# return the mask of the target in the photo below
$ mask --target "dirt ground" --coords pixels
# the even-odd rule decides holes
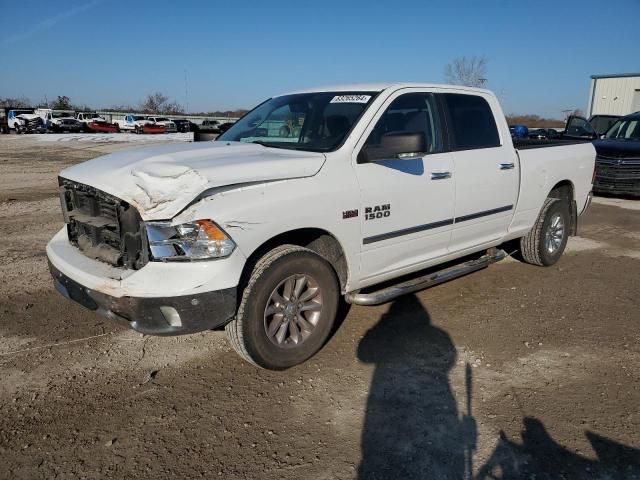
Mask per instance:
[[[640,479],[640,200],[597,198],[560,263],[550,268],[533,267],[510,259],[463,278],[379,307],[353,307],[325,348],[307,363],[285,372],[262,371],[238,359],[220,331],[173,338],[145,337],[72,304],[54,291],[47,268],[44,244],[63,225],[56,193],[56,174],[64,167],[128,145],[73,142],[43,142],[35,136],[0,136],[0,451],[0,479],[72,478],[379,479],[463,479],[471,466],[475,478],[578,479]]]

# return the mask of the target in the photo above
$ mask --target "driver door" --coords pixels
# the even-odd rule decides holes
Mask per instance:
[[[454,162],[451,154],[443,151],[442,121],[434,94],[416,89],[405,89],[389,98],[378,116],[365,132],[355,150],[357,156],[355,167],[360,190],[360,211],[362,239],[361,250],[361,281],[366,284],[426,267],[430,260],[447,254],[451,235],[454,211]],[[420,152],[394,150],[394,146],[407,140],[409,145],[403,149],[415,150],[416,132],[424,139]]]

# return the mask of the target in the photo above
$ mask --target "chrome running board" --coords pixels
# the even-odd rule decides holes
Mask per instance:
[[[491,264],[504,259],[507,255],[504,250],[491,249],[488,253],[478,259],[467,262],[413,279],[373,292],[367,293],[362,293],[356,291],[345,294],[345,300],[351,304],[367,306],[383,304],[395,299],[400,296],[428,288],[465,275],[484,268]]]

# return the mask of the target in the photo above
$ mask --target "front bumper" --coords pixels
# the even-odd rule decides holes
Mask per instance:
[[[53,277],[56,290],[64,296],[109,319],[123,321],[135,330],[145,334],[162,336],[186,334],[216,328],[225,324],[234,316],[236,309],[236,288],[231,288],[182,296],[158,297],[116,297],[86,287],[67,276],[49,262],[49,268]]]

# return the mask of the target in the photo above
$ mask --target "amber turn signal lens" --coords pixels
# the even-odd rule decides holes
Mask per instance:
[[[226,235],[210,220],[198,220],[196,222],[209,239],[215,241],[222,241],[227,239]]]

